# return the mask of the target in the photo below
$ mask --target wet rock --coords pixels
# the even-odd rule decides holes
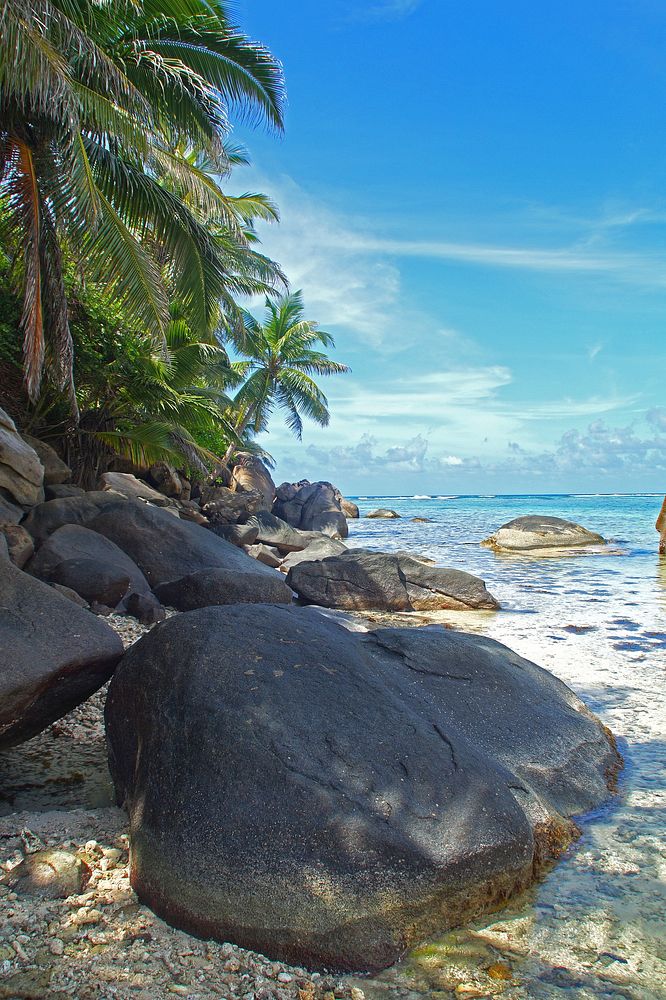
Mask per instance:
[[[655,527],[660,536],[659,543],[659,554],[666,554],[666,496],[665,498],[656,522]]]
[[[530,551],[554,548],[579,548],[583,546],[606,544],[604,538],[575,523],[560,518],[541,515],[530,515],[517,518],[505,524],[481,543],[489,547],[511,551]]]
[[[65,483],[71,479],[72,473],[70,468],[60,457],[51,445],[29,434],[21,434],[23,439],[37,454],[44,469],[44,475],[43,482],[45,487]]]
[[[0,592],[2,596],[0,611],[0,748],[10,747],[30,738],[87,698],[107,681],[122,653],[122,644],[113,631],[47,585],[23,572],[8,562],[0,561]]]
[[[607,780],[620,763],[604,729],[565,685],[494,640],[440,629],[383,629],[360,636],[307,609],[244,605],[195,611],[172,618],[131,647],[111,681],[106,710],[111,767],[118,798],[129,810],[132,847],[131,881],[140,898],[170,922],[201,937],[230,940],[278,959],[337,969],[376,969],[395,961],[409,945],[492,906],[526,885],[576,833],[567,817],[596,807],[607,795]]]
[[[351,549],[341,554],[316,561],[304,561],[290,569],[286,582],[305,601],[327,607],[355,610],[370,609],[402,611],[418,610],[498,608],[498,602],[487,590],[483,581],[476,577],[461,571],[430,566],[411,558],[391,553],[379,553],[356,549]]]
[[[366,518],[373,519],[396,519],[402,516],[393,510],[381,508],[365,515]]]
[[[353,502],[345,497],[341,497],[340,502],[341,509],[347,519],[358,519],[360,515],[358,506]]]
[[[275,604],[291,604],[293,596],[291,591],[279,574],[273,572],[263,573],[245,572],[241,573],[217,568],[204,570],[156,587],[155,592],[158,599],[168,606],[184,611],[217,605],[244,603]]]
[[[5,411],[0,408],[0,487],[8,492],[13,500],[21,505],[28,506],[39,503],[44,498],[43,489],[44,469],[36,452],[19,434],[13,421]]]

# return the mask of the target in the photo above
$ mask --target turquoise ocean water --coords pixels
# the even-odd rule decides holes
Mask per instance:
[[[504,910],[433,941],[390,970],[362,984],[367,997],[462,997],[549,998],[659,1000],[666,998],[666,612],[666,557],[658,557],[654,524],[663,496],[627,495],[358,497],[361,519],[350,523],[349,545],[384,550],[404,550],[427,555],[441,564],[480,575],[503,606],[499,612],[441,612],[438,619],[457,628],[488,634],[553,672],[572,687],[614,732],[626,761],[619,794],[593,816],[582,818],[583,836],[576,846],[540,884]],[[565,517],[602,534],[610,545],[592,552],[544,557],[500,556],[478,543],[511,518],[533,513]],[[365,520],[363,514],[380,507],[391,508],[401,515],[400,520]],[[504,979],[493,979],[489,971],[499,964]],[[430,517],[431,523],[413,523],[412,517]]]

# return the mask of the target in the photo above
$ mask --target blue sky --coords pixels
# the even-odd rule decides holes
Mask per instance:
[[[263,190],[279,204],[282,222],[260,230],[266,252],[281,262],[294,288],[303,288],[307,315],[336,337],[336,356],[354,371],[323,383],[332,414],[328,429],[308,425],[299,445],[275,415],[263,443],[275,458],[277,479],[331,479],[349,494],[394,493],[664,491],[666,487],[666,400],[663,393],[666,345],[666,8],[659,2],[489,2],[485,0],[335,0],[280,4],[251,0],[235,4],[240,24],[249,34],[267,43],[284,64],[289,96],[285,137],[238,128],[254,163],[233,177],[234,190]]]

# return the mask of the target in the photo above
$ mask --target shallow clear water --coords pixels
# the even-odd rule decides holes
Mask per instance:
[[[412,954],[401,964],[361,984],[368,997],[441,997],[572,998],[623,997],[647,1000],[666,997],[666,594],[666,557],[659,558],[654,523],[663,497],[645,496],[406,498],[358,499],[361,515],[379,507],[391,507],[402,519],[352,521],[350,544],[376,549],[421,552],[441,564],[478,574],[503,605],[500,612],[447,612],[435,617],[469,631],[482,631],[545,667],[569,684],[615,733],[626,762],[619,795],[594,817],[586,818],[581,842],[542,882],[508,909],[447,935]],[[600,552],[545,557],[501,556],[477,544],[506,521],[531,512],[566,517],[604,535],[612,544]],[[412,523],[411,517],[431,517],[432,523]]]

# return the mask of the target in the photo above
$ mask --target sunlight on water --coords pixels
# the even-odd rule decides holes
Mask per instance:
[[[359,982],[369,998],[475,997],[536,998],[624,998],[654,1000],[666,998],[666,585],[666,558],[659,559],[654,523],[662,497],[612,496],[414,499],[374,498],[360,502],[361,514],[381,506],[396,509],[402,520],[351,522],[350,544],[386,550],[406,550],[431,556],[441,564],[479,574],[504,608],[498,613],[447,612],[437,617],[467,631],[481,631],[547,668],[572,687],[614,732],[627,762],[619,796],[595,816],[585,819],[582,841],[542,882],[508,908],[418,949],[402,963],[375,978]],[[601,554],[580,554],[547,558],[501,557],[477,544],[507,520],[531,512],[566,517],[602,534],[613,544]],[[411,517],[431,517],[432,523],[412,523]]]

